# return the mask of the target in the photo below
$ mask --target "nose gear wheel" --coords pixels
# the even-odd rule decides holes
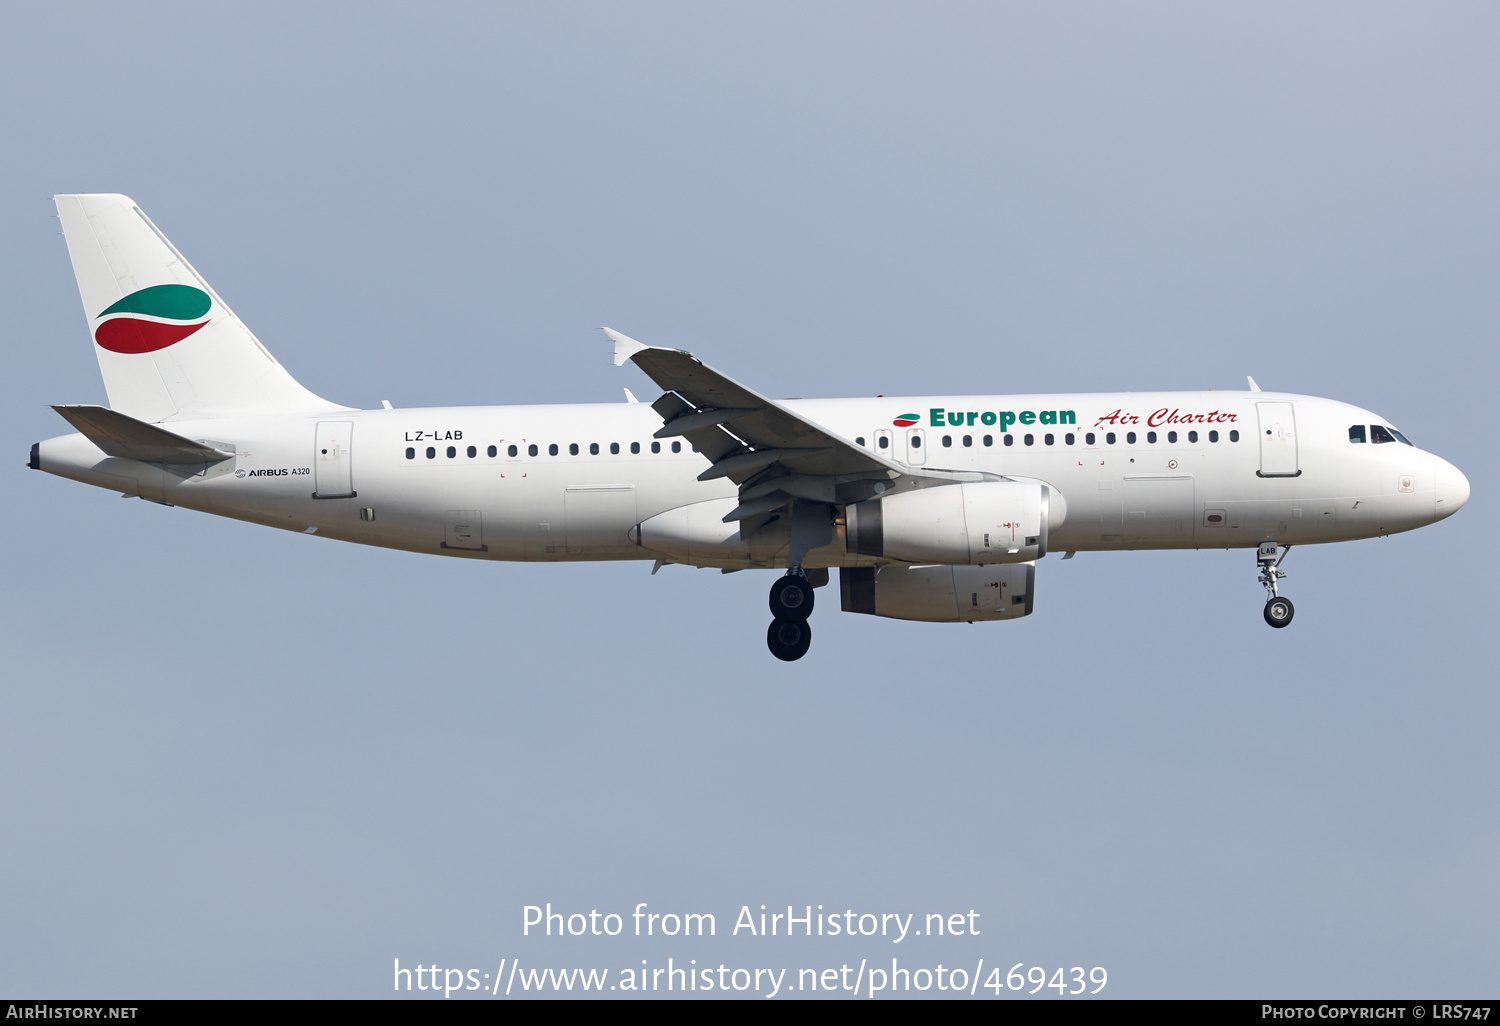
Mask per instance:
[[[1274,628],[1283,628],[1290,624],[1294,614],[1294,607],[1292,602],[1284,597],[1276,597],[1271,599],[1266,603],[1263,615],[1267,624]]]
[[[1286,572],[1280,569],[1280,564],[1289,552],[1290,545],[1282,547],[1276,542],[1260,543],[1257,552],[1257,563],[1260,569],[1259,580],[1268,593],[1268,600],[1264,608],[1263,615],[1267,624],[1274,628],[1283,628],[1291,623],[1294,613],[1294,607],[1291,601],[1279,595],[1279,581],[1287,576]],[[1283,549],[1278,556],[1278,548]]]

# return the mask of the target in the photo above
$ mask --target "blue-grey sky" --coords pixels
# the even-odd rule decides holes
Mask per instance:
[[[633,967],[643,960],[823,968],[860,960],[1106,967],[1113,997],[1468,996],[1496,991],[1500,782],[1497,763],[1493,405],[1500,298],[1500,14],[1492,4],[361,4],[12,5],[0,43],[0,276],[7,313],[0,614],[0,993],[16,996],[384,996],[401,964]],[[842,614],[824,591],[811,655],[782,665],[764,652],[766,576],[625,564],[507,566],[364,549],[160,507],[25,470],[28,444],[69,430],[47,404],[105,400],[50,194],[130,193],[301,382],[333,400],[361,406],[613,401],[647,379],[611,365],[599,324],[698,355],[773,396],[1242,387],[1247,372],[1267,388],[1334,397],[1372,408],[1469,475],[1474,497],[1455,519],[1393,539],[1293,550],[1286,564],[1296,624],[1269,631],[1249,552],[1087,554],[1039,564],[1036,614],[1009,624],[920,625]],[[725,937],[742,904],[871,912],[980,912],[981,936],[888,942]],[[716,913],[721,936],[703,942],[522,938],[523,905]]]

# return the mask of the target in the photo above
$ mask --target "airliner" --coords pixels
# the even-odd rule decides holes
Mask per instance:
[[[647,345],[606,327],[616,366],[632,362],[663,394],[648,405],[630,394],[615,404],[359,409],[325,401],[296,382],[131,199],[114,193],[54,197],[110,405],[54,406],[76,431],[31,446],[30,468],[144,499],[332,539],[467,559],[522,561],[636,560],[734,571],[774,568],[767,646],[779,660],[798,660],[809,650],[815,594],[838,568],[841,609],[881,617],[944,623],[1009,620],[1033,613],[1036,563],[1051,552],[1224,548],[1253,549],[1270,627],[1286,628],[1295,609],[1279,588],[1291,546],[1385,536],[1444,520],[1466,503],[1470,483],[1451,463],[1416,447],[1385,417],[1341,401],[1261,390],[1251,377],[1247,391],[897,397],[773,400],[678,350]]]

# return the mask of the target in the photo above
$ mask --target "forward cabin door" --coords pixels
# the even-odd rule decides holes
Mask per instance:
[[[1293,405],[1289,402],[1257,402],[1261,464],[1258,474],[1262,477],[1294,477],[1299,475],[1298,457]]]
[[[353,423],[348,421],[318,422],[315,439],[314,458],[314,498],[325,499],[352,497],[357,494],[352,487],[350,450]]]

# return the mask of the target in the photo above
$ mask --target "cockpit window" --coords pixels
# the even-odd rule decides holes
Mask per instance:
[[[1381,425],[1376,424],[1370,426],[1370,438],[1372,443],[1394,443],[1396,440],[1386,428]]]
[[[1349,427],[1348,431],[1350,443],[1366,443],[1365,425],[1357,424]]]
[[[1400,442],[1409,446],[1414,446],[1402,433],[1391,427],[1390,431],[1396,438]]]

